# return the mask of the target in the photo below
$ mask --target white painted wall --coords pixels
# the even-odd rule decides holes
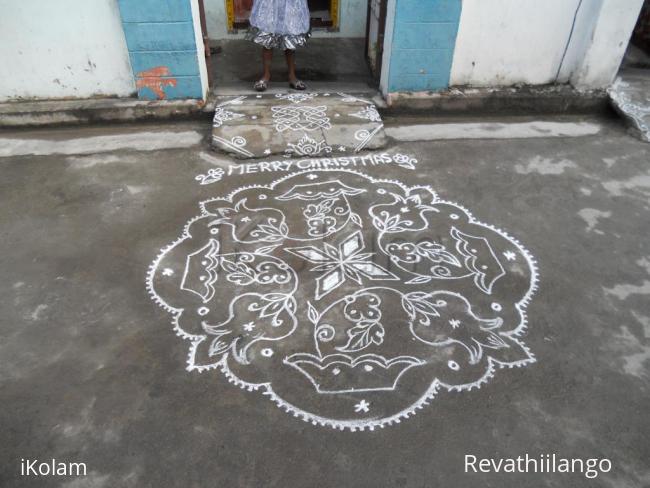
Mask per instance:
[[[609,86],[615,79],[643,4],[643,0],[601,0],[602,5],[598,19],[593,28],[589,30],[587,48],[583,56],[578,57],[575,70],[571,73],[571,83],[578,88],[586,89],[593,88],[603,88]]]
[[[313,32],[313,37],[348,37],[365,38],[366,32],[367,6],[367,0],[340,0],[340,30],[337,32],[329,32],[324,29],[315,29]],[[204,0],[208,33],[211,40],[232,39],[243,38],[245,33],[241,32],[234,34],[227,33],[227,23],[225,9],[225,0]]]
[[[207,67],[207,62],[205,56],[205,48],[203,38],[200,16],[200,9],[198,0],[191,0],[191,7],[197,54],[199,70],[199,75],[201,80],[203,100],[206,100],[209,89],[209,83]]]
[[[94,96],[130,96],[136,91],[116,0],[0,0],[0,60],[2,64],[2,73],[0,77],[0,100],[44,98],[84,98]]]
[[[369,21],[368,38],[366,41],[368,55],[368,59],[373,71],[376,70],[378,61],[377,56],[377,46],[379,37],[380,25],[380,0],[371,0],[371,9]]]
[[[386,20],[383,51],[382,67],[380,75],[380,90],[385,99],[389,100],[388,86],[390,71],[390,61],[392,58],[392,49],[396,11],[396,4],[397,0],[387,0]]]
[[[489,86],[507,86],[517,84],[571,83],[582,89],[603,88],[610,84],[616,75],[640,10],[643,0],[464,0],[450,80],[450,85]]]
[[[464,0],[462,10],[450,81],[451,85],[500,86],[522,83],[527,84],[541,84],[554,82],[571,29],[573,19],[579,0]]]

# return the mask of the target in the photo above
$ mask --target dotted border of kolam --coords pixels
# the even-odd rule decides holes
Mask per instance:
[[[538,288],[539,278],[537,261],[519,241],[504,231],[490,224],[486,224],[476,219],[470,211],[458,203],[439,199],[436,191],[428,185],[408,186],[397,180],[375,178],[355,170],[345,169],[323,168],[325,169],[310,169],[291,173],[266,185],[248,185],[239,187],[225,197],[215,197],[199,202],[201,214],[194,217],[187,222],[180,237],[167,246],[163,247],[149,268],[146,277],[146,288],[153,301],[168,312],[173,314],[172,324],[176,335],[192,341],[188,356],[188,370],[197,370],[201,372],[219,368],[229,382],[251,392],[265,388],[262,394],[269,397],[277,406],[293,416],[311,424],[330,427],[338,430],[362,431],[394,425],[414,415],[431,401],[441,389],[460,392],[479,388],[493,377],[497,368],[508,368],[521,367],[536,362],[535,356],[525,344],[518,339],[528,328],[526,308]],[[178,320],[183,310],[169,306],[153,289],[153,278],[159,263],[169,251],[181,242],[190,237],[188,230],[192,223],[208,215],[203,205],[216,201],[232,202],[233,197],[240,192],[252,189],[272,190],[283,181],[299,175],[314,172],[343,172],[357,175],[367,179],[374,183],[384,183],[397,185],[407,193],[416,189],[425,189],[431,192],[434,198],[433,203],[449,204],[458,208],[467,214],[469,222],[490,229],[516,245],[526,259],[531,270],[530,286],[523,298],[515,304],[521,318],[518,326],[506,334],[528,354],[529,358],[506,364],[488,356],[488,367],[485,374],[474,382],[462,385],[447,385],[435,379],[427,391],[409,407],[390,417],[360,420],[335,420],[319,416],[303,410],[289,403],[275,393],[270,383],[252,384],[239,379],[227,366],[227,354],[218,362],[212,365],[191,367],[197,346],[206,337],[188,334],[179,328]]]

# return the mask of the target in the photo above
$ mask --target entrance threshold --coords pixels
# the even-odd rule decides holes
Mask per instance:
[[[336,93],[341,92],[362,95],[368,98],[373,98],[381,93],[375,88],[370,86],[366,83],[358,82],[317,82],[305,82],[308,86],[306,92],[327,93]],[[241,82],[236,83],[225,84],[214,87],[210,92],[216,97],[247,95],[256,95],[260,93],[254,91],[251,83]],[[274,95],[290,92],[295,93],[302,93],[298,91],[290,89],[286,82],[272,82],[267,90],[262,93]]]
[[[296,51],[297,76],[306,83],[309,91],[323,93],[349,92],[369,94],[373,96],[377,93],[376,84],[364,56],[364,38],[311,38],[305,47]],[[261,47],[249,41],[241,39],[215,41],[214,46],[215,53],[212,57],[212,74],[213,84],[211,93],[216,96],[246,95],[257,94],[253,90],[253,85],[262,74]],[[286,67],[283,52],[276,50],[273,61],[270,86],[266,93],[276,94],[290,91],[287,81]]]

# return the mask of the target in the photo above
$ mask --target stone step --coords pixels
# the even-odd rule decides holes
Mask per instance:
[[[272,94],[245,95],[220,98],[217,104],[213,121],[212,140],[213,149],[230,154],[237,158],[262,158],[275,154],[284,154],[291,157],[339,155],[356,153],[365,150],[374,150],[386,146],[386,139],[381,118],[374,104],[369,100],[345,93],[284,92]]]

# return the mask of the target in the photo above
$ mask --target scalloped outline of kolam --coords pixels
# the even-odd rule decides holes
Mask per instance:
[[[352,169],[311,169],[293,172],[266,185],[241,186],[226,196],[200,201],[201,213],[188,221],[179,237],[161,250],[149,268],[145,283],[151,298],[171,315],[175,334],[190,342],[187,371],[219,370],[230,382],[249,391],[260,391],[287,412],[310,423],[350,431],[369,431],[402,422],[430,403],[439,391],[468,391],[486,384],[498,368],[522,367],[537,361],[521,338],[527,327],[526,308],[538,287],[537,262],[519,242],[500,229],[475,219],[462,205],[441,199],[429,185],[408,186],[396,180],[378,179]],[[311,384],[311,394],[343,402],[350,411],[339,418],[306,409],[286,400],[273,387],[274,374],[302,375],[302,389]],[[425,391],[417,391],[408,406],[395,411],[376,413],[378,400],[399,391],[401,380],[417,371],[436,371]],[[299,336],[312,344],[308,350],[282,353],[281,345],[301,327],[311,327],[311,333]],[[434,363],[419,351],[444,348],[450,358]],[[400,313],[409,325],[396,332],[390,314]],[[385,345],[391,336],[402,338],[396,354]],[[520,293],[511,298],[511,279],[519,279]],[[312,295],[305,305],[294,296],[298,290]],[[415,240],[415,232],[446,237]],[[368,203],[355,205],[355,198],[373,193]],[[304,263],[304,274],[297,273],[290,263]],[[301,279],[314,284],[314,291],[308,293]],[[293,205],[292,221],[287,218],[286,205]],[[387,296],[402,307],[384,305]],[[442,226],[428,234],[433,221]],[[377,238],[370,247],[367,231]],[[255,374],[262,376],[260,381],[250,379]],[[219,309],[210,310],[216,299]],[[229,289],[238,291],[228,299]],[[296,218],[296,207],[303,215]]]

